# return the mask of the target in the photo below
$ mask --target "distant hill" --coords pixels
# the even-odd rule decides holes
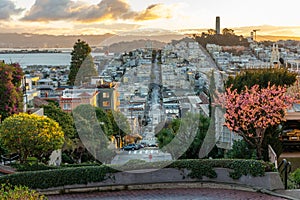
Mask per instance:
[[[280,36],[264,35],[257,35],[257,41],[269,41],[267,40],[272,41],[287,40],[295,40],[300,41],[300,37],[292,36]]]
[[[167,43],[173,40],[177,40],[182,38],[185,36],[183,35],[173,33],[169,33],[157,35],[149,35],[145,34],[137,35],[115,35],[111,34],[97,35],[77,35],[67,36],[61,35],[57,36],[53,35],[26,34],[24,33],[20,34],[16,33],[0,33],[0,48],[19,48],[23,49],[28,48],[72,48],[75,42],[79,39],[86,41],[91,47],[108,46],[115,43],[123,42],[127,42],[141,40],[150,40],[162,42]]]
[[[116,43],[114,43],[110,45],[105,47],[101,50],[98,51],[103,52],[108,51],[110,52],[119,53],[132,51],[132,50],[140,48],[144,48],[149,45],[151,44],[152,48],[161,48],[165,46],[167,44],[164,42],[162,42],[154,40],[134,40],[132,41],[124,41]]]
[[[84,40],[91,45],[91,46],[96,45],[108,38],[112,37],[113,35],[112,34],[96,35],[79,35],[65,36],[61,35],[57,36],[51,35],[27,34],[7,33],[6,33],[0,33],[0,48],[72,48],[75,42],[79,39]]]

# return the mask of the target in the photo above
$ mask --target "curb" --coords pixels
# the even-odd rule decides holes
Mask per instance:
[[[124,185],[104,186],[86,187],[82,187],[66,188],[62,187],[54,189],[53,190],[49,189],[37,190],[42,194],[50,196],[51,195],[67,194],[74,193],[85,193],[105,191],[110,191],[131,190],[142,190],[165,189],[177,189],[181,188],[185,189],[194,188],[203,188],[222,189],[235,190],[261,193],[292,200],[299,200],[299,199],[289,196],[281,194],[261,188],[257,188],[249,187],[243,185],[223,183],[207,182],[194,182],[192,183],[158,183],[144,184]]]
[[[297,198],[290,196],[282,194],[272,191],[266,190],[267,189],[262,189],[257,192],[260,192],[264,194],[268,194],[273,196],[285,198],[291,200],[299,200],[299,198]]]

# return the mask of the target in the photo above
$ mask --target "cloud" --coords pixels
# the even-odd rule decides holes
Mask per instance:
[[[45,21],[68,20],[73,20],[83,22],[90,22],[112,20],[129,20],[138,21],[153,20],[161,18],[170,18],[172,15],[171,9],[165,5],[161,4],[155,4],[150,6],[144,10],[139,12],[132,10],[130,6],[126,0],[101,0],[98,4],[94,5],[89,5],[85,3],[78,1],[75,2],[71,0],[36,0],[35,3],[23,18],[23,20],[30,21]]]
[[[26,14],[23,20],[30,21],[50,21],[61,20],[71,18],[78,9],[80,7],[79,3],[78,6],[76,3],[69,0],[36,0],[35,3]]]
[[[21,8],[16,8],[16,5],[10,0],[1,0],[0,3],[0,20],[4,20],[9,19],[12,15],[16,15],[21,13],[21,12],[25,10]]]
[[[160,18],[171,18],[172,16],[172,10],[166,6],[162,4],[154,4],[149,6],[148,7],[145,11],[144,11],[138,14],[134,19],[138,21],[151,20],[157,19]]]

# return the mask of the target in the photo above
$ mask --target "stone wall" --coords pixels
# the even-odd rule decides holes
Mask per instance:
[[[147,189],[147,185],[156,184],[168,185],[168,183],[177,183],[192,184],[194,185],[199,183],[200,188],[203,183],[211,183],[228,184],[255,189],[256,190],[264,189],[268,190],[272,190],[285,189],[279,175],[277,172],[268,172],[262,177],[243,176],[239,179],[235,180],[229,177],[229,169],[221,168],[214,168],[217,174],[217,178],[212,178],[204,177],[200,180],[191,178],[188,176],[189,172],[188,170],[182,170],[170,168],[164,168],[166,169],[152,170],[137,170],[126,172],[120,172],[112,174],[108,174],[106,180],[101,182],[84,184],[72,185],[62,186],[64,187],[50,188],[45,190],[41,190],[42,192],[51,194],[52,193],[66,193],[70,192],[104,190],[114,190],[127,189],[134,185],[138,185],[143,188],[143,184]]]

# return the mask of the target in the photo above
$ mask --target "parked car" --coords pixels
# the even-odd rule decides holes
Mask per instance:
[[[132,143],[133,144],[128,144],[128,145],[123,147],[123,150],[129,151],[132,150],[133,151],[138,149],[138,146],[136,144]]]
[[[151,144],[149,144],[148,147],[158,147],[158,145],[153,143]]]
[[[144,148],[144,145],[142,144],[137,144],[138,149]]]

